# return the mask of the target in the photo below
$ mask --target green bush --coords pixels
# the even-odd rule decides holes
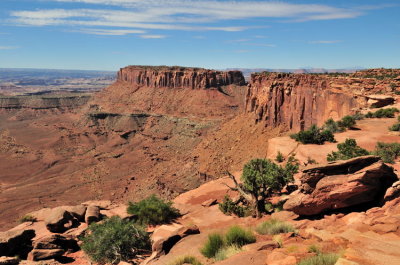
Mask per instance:
[[[282,233],[295,232],[294,228],[291,224],[274,219],[269,220],[261,223],[256,227],[256,231],[260,234],[266,235],[264,234],[274,235]]]
[[[400,111],[396,108],[387,108],[385,109],[379,109],[378,111],[374,112],[369,112],[364,116],[367,118],[392,118],[396,115],[394,114],[399,112]]]
[[[217,233],[213,233],[208,236],[208,240],[200,251],[204,256],[208,258],[212,258],[215,257],[216,253],[225,246],[225,243],[222,235]]]
[[[312,253],[319,254],[321,253],[320,248],[319,250],[318,246],[314,245],[310,245],[308,248],[308,252]]]
[[[282,153],[279,151],[278,152],[276,158],[276,162],[281,163],[284,161],[284,157]]]
[[[216,254],[214,259],[217,261],[225,260],[225,259],[229,258],[229,257],[241,252],[242,251],[241,247],[239,247],[235,245],[230,245],[232,246],[227,246],[223,248],[220,249]]]
[[[249,207],[237,205],[234,201],[233,203],[232,199],[227,195],[224,196],[223,202],[219,203],[219,208],[221,211],[222,212],[227,215],[231,215],[233,214],[239,217],[243,217],[248,216],[250,215],[251,211],[249,208]]]
[[[103,222],[90,225],[88,229],[89,233],[82,238],[82,250],[94,261],[101,264],[110,263],[114,264],[134,258],[141,251],[146,250],[150,250],[150,238],[143,228],[128,221],[123,220],[120,218],[115,216]]]
[[[386,143],[378,142],[374,151],[373,154],[381,157],[382,160],[386,163],[394,163],[394,161],[399,155],[400,157],[400,143]]]
[[[136,203],[129,202],[127,210],[128,213],[134,215],[138,223],[148,225],[156,225],[170,222],[180,216],[179,212],[176,208],[172,207],[172,202],[166,202],[159,198],[153,195],[145,199]]]
[[[265,200],[275,192],[280,192],[286,184],[293,180],[293,175],[298,169],[298,164],[292,161],[294,158],[289,157],[288,162],[283,168],[270,160],[260,159],[254,159],[250,161],[244,166],[241,178],[243,189],[256,201],[253,205],[254,209],[259,217],[263,212],[265,212]]]
[[[183,256],[178,258],[173,262],[168,265],[180,265],[187,264],[198,265],[202,265],[202,264],[196,257],[192,256]]]
[[[345,160],[356,157],[360,156],[369,155],[370,153],[366,150],[358,146],[355,139],[348,138],[344,142],[337,145],[338,151],[327,155],[327,161]]]
[[[32,217],[34,216],[27,214],[29,215],[26,215],[20,218],[19,221],[20,223],[29,222],[35,222],[37,221],[36,217]]]
[[[389,128],[390,131],[400,131],[400,123],[397,123],[395,124],[390,127]]]
[[[348,129],[353,127],[356,123],[356,119],[352,116],[348,115],[344,117],[338,122],[339,129],[340,128],[342,128],[342,130]]]
[[[303,144],[318,144],[320,145],[327,141],[328,142],[335,142],[334,134],[330,131],[325,129],[319,128],[315,125],[312,125],[308,130],[302,131],[296,134],[292,134],[290,137],[295,140],[302,143]]]
[[[235,245],[239,247],[241,247],[244,245],[256,242],[256,240],[255,236],[251,230],[246,230],[239,226],[232,226],[228,231],[225,236],[225,241],[227,245]]]
[[[333,133],[340,132],[344,131],[343,130],[343,128],[340,128],[337,122],[335,121],[331,118],[326,121],[325,122],[323,126],[324,129],[329,131]]]
[[[339,255],[334,253],[328,253],[324,254],[318,254],[315,256],[314,256],[301,260],[299,264],[297,265],[334,265],[337,261],[339,259]]]

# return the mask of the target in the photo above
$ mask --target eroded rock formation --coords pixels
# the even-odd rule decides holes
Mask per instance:
[[[364,156],[321,166],[305,169],[300,179],[301,184],[298,190],[290,195],[289,199],[284,205],[284,209],[295,212],[300,215],[314,215],[322,213],[326,211],[346,208],[352,206],[362,205],[366,203],[373,205],[378,205],[382,200],[387,189],[398,179],[392,167],[388,166],[381,161],[379,157],[373,156]]]
[[[238,71],[226,71],[228,72],[210,70],[206,69],[198,68],[174,67],[157,66],[129,66],[119,70],[117,80],[120,81],[125,81],[135,85],[156,88],[184,88],[201,89],[216,88],[233,84],[236,85],[244,85],[245,81],[242,72]]]
[[[388,92],[393,93],[400,85],[399,79],[395,77],[398,72],[391,72],[386,74],[373,72],[369,73],[359,72],[353,75],[320,75],[302,74],[274,73],[264,72],[252,74],[246,97],[246,111],[255,114],[255,123],[264,122],[267,127],[274,127],[283,126],[287,129],[292,130],[302,130],[313,124],[320,125],[329,118],[338,119],[346,115],[353,114],[362,108],[367,107],[381,107],[393,103],[393,98],[388,97],[388,100],[383,100],[374,93]],[[362,78],[366,76],[371,78]]]

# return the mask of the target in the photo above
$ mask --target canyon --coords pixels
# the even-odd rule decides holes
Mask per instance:
[[[42,95],[0,96],[0,230],[4,231],[16,225],[18,219],[29,212],[65,205],[76,205],[89,200],[110,200],[109,205],[102,211],[112,211],[110,207],[125,207],[126,201],[138,201],[152,193],[171,200],[184,212],[191,213],[180,221],[187,226],[192,221],[202,229],[217,229],[236,222],[251,225],[257,221],[250,218],[242,221],[235,217],[222,215],[215,204],[211,209],[201,205],[207,200],[214,199],[220,202],[227,190],[221,183],[226,180],[226,170],[239,175],[244,163],[255,157],[275,159],[277,153],[282,152],[285,157],[295,154],[303,170],[310,155],[320,164],[325,162],[326,154],[336,149],[336,143],[321,145],[300,145],[287,136],[291,133],[306,129],[314,124],[321,125],[330,117],[337,121],[344,116],[366,112],[376,107],[397,106],[397,92],[400,87],[400,69],[373,69],[345,74],[297,74],[264,72],[252,74],[247,83],[241,71],[218,71],[199,68],[156,66],[128,66],[119,70],[114,83],[96,93],[54,92]],[[395,119],[360,121],[357,130],[350,130],[337,135],[339,142],[351,136],[357,139],[362,147],[372,150],[376,141],[400,141],[399,135],[385,132]],[[295,221],[300,228],[322,228],[326,219]],[[151,264],[163,264],[180,253],[179,249]],[[362,225],[371,225],[375,217],[373,210],[364,220]],[[318,233],[307,230],[307,240],[314,240]],[[204,219],[210,209],[216,219],[212,221]],[[342,223],[353,223],[341,215],[335,216]],[[342,247],[350,248],[351,244],[346,241]],[[384,209],[398,206],[394,202]],[[386,189],[395,181],[395,175],[390,175],[393,179]],[[304,210],[293,207],[300,214]],[[202,232],[198,237],[204,241]],[[181,248],[188,248],[183,242]],[[384,233],[377,228],[376,233]]]

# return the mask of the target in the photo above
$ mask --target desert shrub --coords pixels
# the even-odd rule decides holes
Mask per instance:
[[[312,125],[309,129],[304,131],[300,131],[299,133],[293,134],[290,137],[295,140],[302,143],[303,144],[317,144],[321,145],[325,142],[335,142],[334,136],[332,132],[332,131],[325,129],[319,128],[315,125]]]
[[[241,178],[243,182],[243,189],[253,198],[254,202],[253,207],[259,217],[265,210],[265,201],[275,192],[280,192],[287,183],[293,180],[293,175],[298,169],[298,164],[293,163],[292,159],[288,159],[288,163],[283,168],[270,160],[260,159],[254,159],[245,164]]]
[[[355,139],[348,138],[344,142],[337,145],[338,151],[327,155],[327,161],[345,160],[356,157],[370,154],[368,151],[358,146]]]
[[[357,122],[357,120],[361,120],[365,118],[365,115],[362,114],[358,112],[355,114],[351,116],[354,118]]]
[[[318,246],[314,245],[310,245],[308,248],[308,252],[312,253],[319,254],[321,253],[320,248],[319,250]]]
[[[208,240],[200,251],[204,256],[208,258],[212,258],[215,257],[216,253],[225,246],[225,243],[222,235],[217,233],[213,233],[208,236]]]
[[[231,215],[233,214],[239,217],[243,217],[248,216],[251,214],[249,207],[236,204],[228,195],[225,195],[223,202],[219,203],[219,208],[221,211],[222,212],[227,215]]]
[[[384,109],[380,109],[375,112],[369,112],[364,116],[367,118],[392,118],[396,115],[394,114],[399,112],[400,111],[396,108],[388,108]]]
[[[298,265],[334,265],[337,261],[339,259],[339,255],[334,253],[330,253],[322,254],[323,253],[301,260]]]
[[[307,163],[308,165],[313,164],[317,164],[317,161],[314,159],[310,157],[307,157]]]
[[[241,247],[239,247],[235,245],[231,245],[220,249],[216,254],[214,258],[217,262],[218,261],[224,260],[242,251]]]
[[[239,226],[232,226],[227,232],[225,236],[225,241],[227,245],[235,245],[239,247],[240,247],[247,244],[254,243],[256,240],[255,236],[251,230],[245,229]]]
[[[277,154],[275,161],[276,159],[276,162],[281,163],[284,161],[284,156],[283,155],[279,150]]]
[[[138,223],[142,224],[151,225],[155,225],[159,224],[168,223],[180,216],[179,212],[176,208],[172,207],[172,202],[166,202],[159,198],[154,195],[151,196],[136,203],[129,202],[127,210],[128,213],[134,215]]]
[[[102,223],[95,223],[89,226],[89,233],[82,238],[82,250],[94,261],[101,264],[110,263],[114,264],[134,258],[136,254],[143,250],[150,250],[150,239],[147,233],[142,227],[115,216],[109,219],[108,219]]]
[[[382,160],[386,163],[394,163],[394,161],[399,155],[400,157],[400,143],[386,143],[378,142],[374,151],[373,154],[381,157]]]
[[[278,247],[278,248],[282,248],[283,246],[283,241],[282,236],[278,234],[279,235],[274,235],[272,239],[273,241],[277,243]]]
[[[32,217],[34,216],[27,214],[29,215],[26,215],[20,218],[19,221],[20,223],[29,222],[35,222],[37,221],[36,217]]]
[[[400,123],[396,123],[394,124],[390,127],[389,128],[390,131],[400,131]]]
[[[353,127],[356,123],[356,119],[353,116],[347,115],[348,116],[344,116],[338,123],[339,128],[342,128],[342,130],[348,129]]]
[[[333,133],[340,132],[344,131],[343,130],[343,129],[339,127],[338,123],[331,118],[326,121],[325,122],[323,126],[324,129],[329,131]]]
[[[261,223],[256,227],[256,231],[260,234],[266,235],[264,234],[274,235],[282,233],[295,232],[294,228],[291,224],[274,219],[269,220]]]
[[[184,256],[176,259],[176,260],[169,264],[170,265],[180,265],[187,264],[198,265],[202,265],[202,264],[196,257],[192,256]]]

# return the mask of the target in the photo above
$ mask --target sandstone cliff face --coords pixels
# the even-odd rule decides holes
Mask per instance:
[[[302,130],[314,124],[321,124],[328,118],[338,119],[345,115],[353,113],[359,106],[365,103],[365,99],[356,95],[340,90],[331,88],[331,84],[327,78],[315,75],[301,74],[273,73],[261,73],[252,75],[246,98],[246,111],[255,114],[255,123],[264,122],[267,127],[275,127],[282,126],[290,130]]]
[[[182,88],[201,89],[216,88],[233,84],[236,85],[245,85],[244,75],[239,71],[227,71],[227,72],[196,68],[153,66],[155,67],[139,66],[129,66],[119,70],[117,80],[120,81],[125,81],[135,85],[156,88]]]

